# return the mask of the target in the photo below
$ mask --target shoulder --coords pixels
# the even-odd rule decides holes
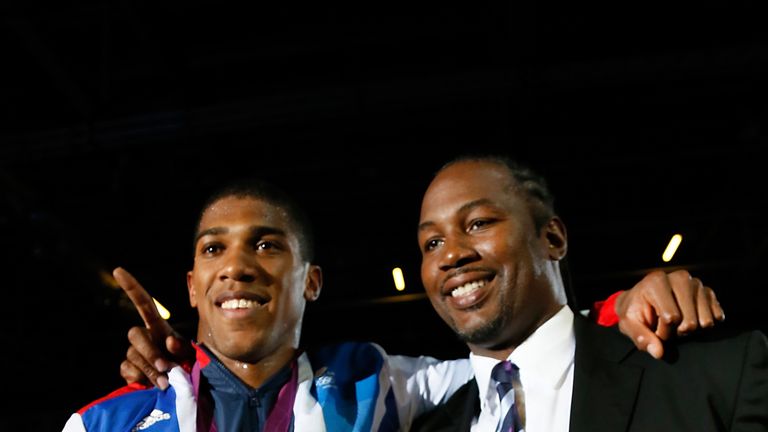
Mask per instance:
[[[703,329],[687,336],[674,338],[665,342],[665,362],[674,362],[681,358],[702,355],[707,352],[713,361],[740,358],[747,354],[761,356],[768,355],[768,341],[765,334],[758,330],[747,330],[721,325],[711,329]],[[577,343],[577,350],[600,353],[604,355],[612,355],[618,360],[624,359],[628,354],[639,355],[653,362],[652,357],[646,353],[637,351],[632,341],[619,331],[617,327],[606,327],[600,326],[580,316],[576,316],[574,320],[574,327]]]
[[[85,406],[75,414],[80,417],[86,430],[91,431],[106,431],[128,429],[138,426],[148,426],[162,421],[178,425],[177,412],[181,406],[189,412],[188,406],[194,405],[194,397],[188,375],[177,366],[169,374],[170,387],[164,391],[154,387],[150,388],[134,384],[123,387]]]
[[[417,356],[395,355],[388,354],[380,345],[372,342],[362,342],[354,341],[331,344],[310,350],[306,353],[312,366],[315,371],[322,368],[331,368],[335,369],[344,368],[370,372],[386,369],[393,373],[400,371],[407,374],[420,372],[444,376],[457,375],[465,377],[462,382],[465,382],[473,376],[471,364],[468,358],[444,360],[429,356]]]
[[[138,386],[126,386],[92,402],[78,411],[79,415],[86,430],[93,431],[106,431],[121,427],[131,428],[144,418],[153,413],[151,409],[147,412],[146,407],[152,408],[153,402],[162,392],[155,388],[142,388]],[[162,418],[165,413],[161,411],[157,414]],[[173,392],[170,388],[167,392]]]
[[[367,364],[371,362],[380,362],[386,356],[386,352],[379,345],[369,342],[360,342],[352,341],[350,342],[343,342],[326,345],[312,349],[307,351],[307,355],[313,365],[324,363],[329,363],[341,365],[348,365],[351,363],[365,362]]]
[[[665,343],[665,360],[668,362],[683,361],[687,358],[692,358],[703,364],[712,362],[714,367],[719,363],[731,361],[741,363],[743,357],[751,355],[764,356],[768,355],[768,343],[764,334],[756,330],[747,330],[724,328],[705,329],[688,336],[675,338]]]
[[[130,400],[144,397],[146,393],[145,390],[150,390],[153,388],[140,384],[133,383],[135,384],[130,384],[113,391],[104,396],[94,400],[78,410],[77,413],[82,415],[93,407],[98,406],[111,404],[115,401],[126,400]]]
[[[581,349],[588,355],[597,355],[630,366],[642,367],[647,372],[657,373],[668,376],[678,376],[719,377],[715,380],[737,380],[740,375],[750,369],[761,368],[765,369],[768,365],[768,341],[762,331],[731,328],[724,325],[710,329],[704,329],[688,336],[672,338],[664,343],[664,357],[660,360],[656,360],[647,353],[637,350],[631,340],[614,328],[603,328],[590,323],[582,323],[584,328],[577,332],[577,352]],[[712,371],[723,371],[716,374]]]
[[[376,344],[365,342],[341,342],[320,347],[309,350],[305,353],[317,382],[332,380],[338,385],[352,384],[367,377],[386,373],[386,354],[382,348]]]
[[[657,404],[671,401],[673,406],[678,402],[685,401],[685,409],[680,408],[668,417],[702,422],[713,413],[728,420],[731,425],[766,422],[766,413],[765,407],[768,402],[768,352],[765,336],[762,332],[722,329],[704,330],[698,334],[676,339],[665,344],[665,356],[659,361],[642,352],[634,352],[623,364],[642,369],[642,384],[638,397],[638,405],[654,408],[657,412],[668,409]]]
[[[748,367],[752,364],[762,365],[768,357],[768,342],[764,333],[757,330],[747,330],[731,328],[723,326],[702,330],[688,336],[674,338],[665,342],[665,354],[663,360],[656,360],[648,354],[637,350],[631,340],[614,327],[603,327],[577,316],[574,321],[574,328],[577,342],[576,357],[582,361],[596,358],[653,369],[683,368],[689,370],[702,370],[722,368],[724,364],[737,366],[737,370],[743,365]]]
[[[725,365],[734,372],[744,368],[768,366],[768,341],[762,332],[755,330],[734,330],[726,328],[715,328],[674,340],[665,344],[665,350],[664,363],[671,364],[679,362],[687,367],[700,368],[723,369]]]

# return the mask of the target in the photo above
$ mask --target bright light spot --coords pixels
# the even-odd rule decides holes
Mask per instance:
[[[668,262],[671,260],[682,241],[682,237],[679,233],[672,236],[670,241],[662,255],[663,262]]]
[[[98,273],[99,277],[104,284],[114,289],[120,289],[119,285],[112,275],[112,274],[107,272],[101,269]]]
[[[161,317],[166,320],[170,318],[170,313],[160,302],[153,298],[154,303]]]
[[[396,289],[399,291],[403,291],[405,288],[405,284],[402,270],[398,267],[397,267],[392,270],[392,272],[394,281]]]

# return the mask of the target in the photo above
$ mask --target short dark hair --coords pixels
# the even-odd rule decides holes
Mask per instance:
[[[518,188],[524,192],[525,196],[529,203],[533,204],[531,207],[534,224],[537,231],[541,229],[547,222],[552,217],[556,214],[554,207],[554,197],[550,191],[545,178],[529,167],[506,156],[496,155],[462,155],[451,160],[442,166],[438,171],[438,173],[451,166],[461,162],[486,162],[500,165],[506,168],[515,181]]]
[[[269,203],[285,211],[291,225],[295,230],[300,248],[300,257],[307,262],[313,262],[315,257],[313,228],[307,213],[299,202],[284,190],[275,185],[259,179],[250,178],[237,180],[227,184],[217,189],[207,197],[200,209],[195,227],[198,231],[205,210],[216,202],[227,197],[244,198],[251,198]]]

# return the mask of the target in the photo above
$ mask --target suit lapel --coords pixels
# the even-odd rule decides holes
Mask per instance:
[[[577,315],[574,322],[576,339],[576,347],[573,392],[571,411],[570,430],[576,432],[584,431],[597,432],[618,432],[626,430],[632,415],[642,375],[642,369],[622,364],[622,360],[635,348],[628,339],[614,330],[603,328],[588,322]]]
[[[443,404],[414,421],[411,431],[434,432],[464,432],[469,431],[473,420],[479,413],[480,409],[479,400],[479,392],[476,381],[473,379],[457,390],[451,398]]]

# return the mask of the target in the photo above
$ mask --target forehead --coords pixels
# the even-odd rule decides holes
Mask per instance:
[[[199,228],[203,229],[215,226],[224,226],[236,224],[242,224],[264,226],[270,226],[283,229],[287,232],[290,225],[290,220],[286,212],[281,208],[263,200],[250,197],[244,197],[228,196],[216,201],[206,208],[202,215]]]
[[[486,162],[468,161],[454,164],[442,170],[432,181],[425,194],[422,204],[421,219],[429,218],[434,212],[453,212],[456,208],[468,203],[483,200],[501,206],[519,201],[523,198],[514,186],[514,181],[506,167],[494,163]]]

